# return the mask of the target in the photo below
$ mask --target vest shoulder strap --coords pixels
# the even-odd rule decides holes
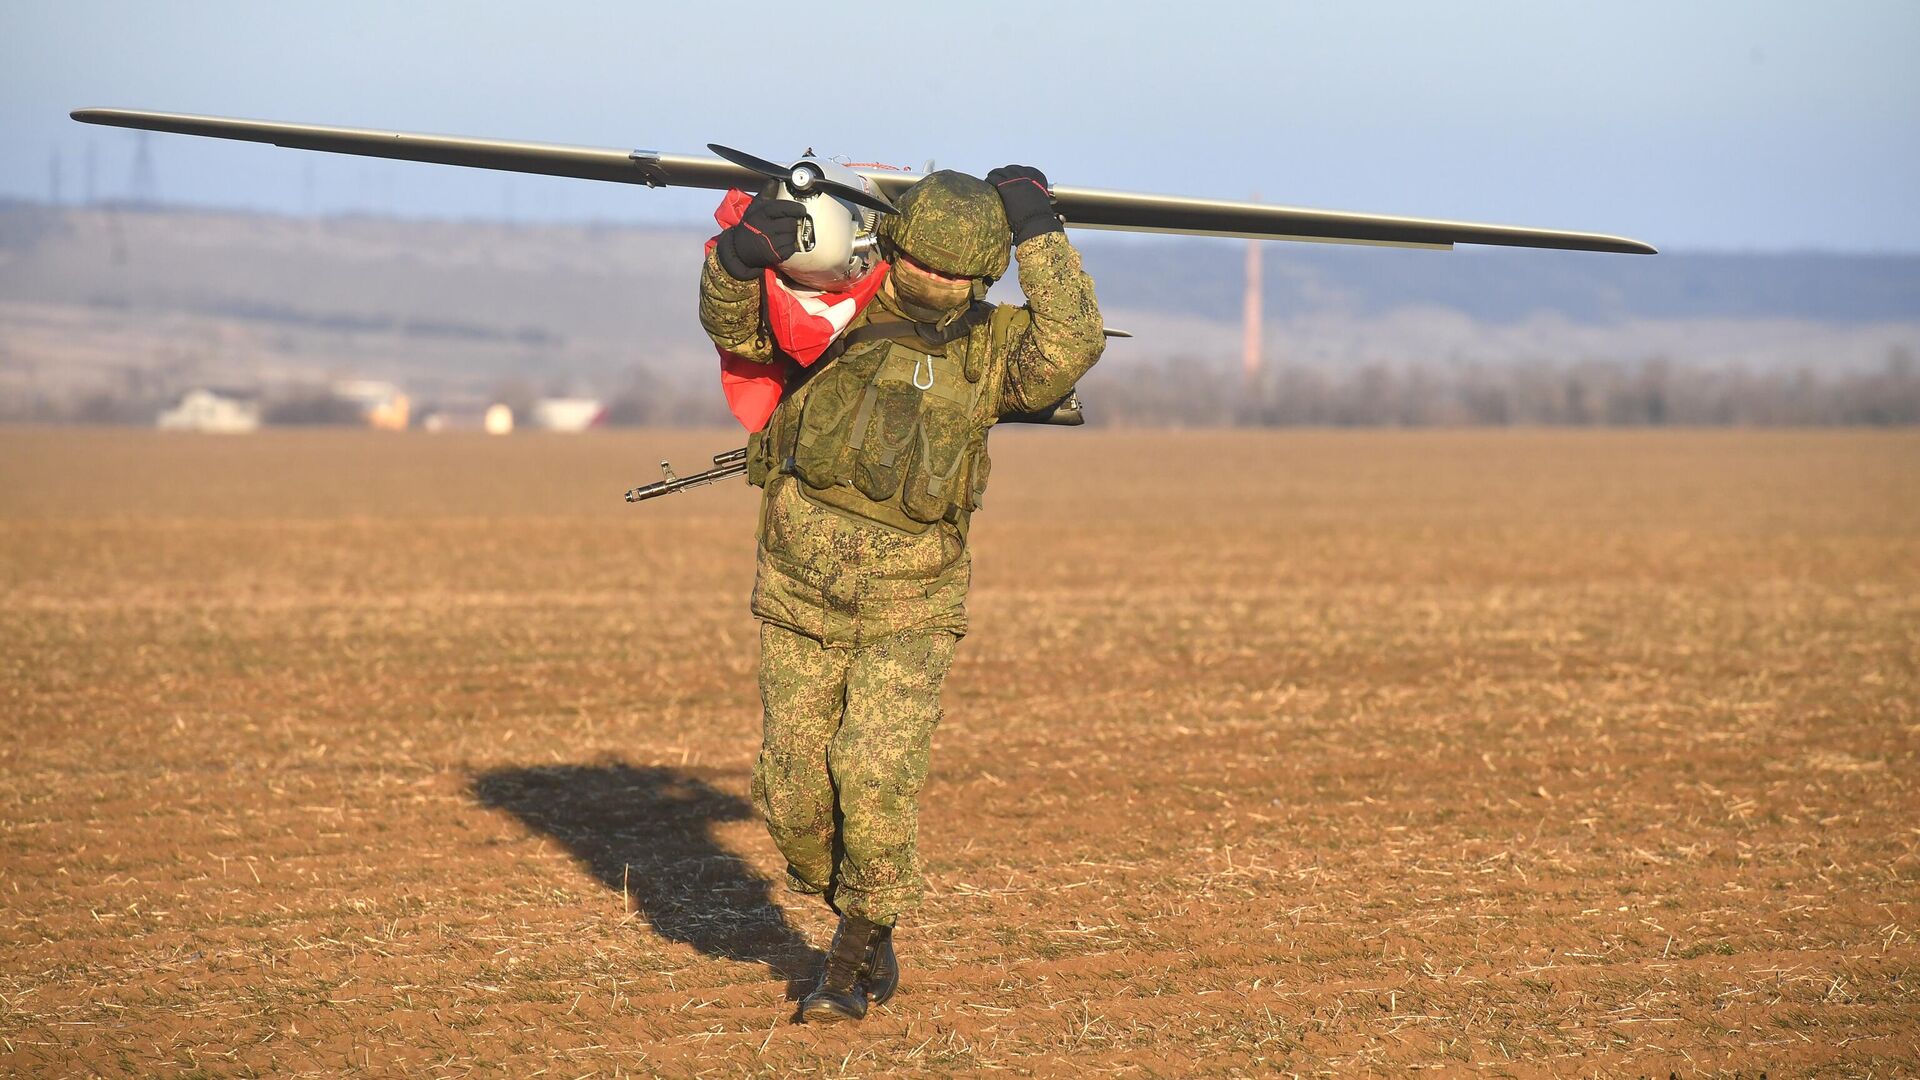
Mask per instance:
[[[847,331],[822,354],[821,362],[834,360],[856,344],[882,339],[941,347],[970,333],[973,328],[991,319],[997,305],[976,301],[959,317],[944,326],[903,320],[871,321]]]

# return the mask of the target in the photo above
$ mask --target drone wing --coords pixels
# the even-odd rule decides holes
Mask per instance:
[[[757,173],[721,159],[638,150],[607,149],[116,109],[82,109],[71,113],[73,119],[89,123],[265,143],[292,148],[643,185],[752,190],[763,182]],[[1061,186],[1054,189],[1055,206],[1071,227],[1249,238],[1443,248],[1459,243],[1649,254],[1656,249],[1642,242],[1611,235],[1119,192]],[[898,196],[919,177],[909,172],[862,172],[885,196]]]
[[[1055,205],[1070,226],[1112,230],[1447,249],[1456,243],[1623,253],[1654,254],[1656,249],[1642,242],[1604,234],[1304,208],[1258,203],[1231,202],[1063,187],[1054,188]]]
[[[509,171],[647,185],[727,189],[736,187],[757,188],[762,180],[748,170],[719,159],[623,150],[410,133],[120,109],[80,109],[70,114],[73,119],[88,123],[264,143],[282,147]]]

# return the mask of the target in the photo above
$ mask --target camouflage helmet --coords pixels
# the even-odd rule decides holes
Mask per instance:
[[[884,248],[902,250],[914,261],[945,274],[980,279],[999,279],[1008,267],[1011,249],[1011,231],[1000,194],[983,180],[957,171],[941,170],[925,176],[893,200],[899,212],[882,216],[877,232]]]

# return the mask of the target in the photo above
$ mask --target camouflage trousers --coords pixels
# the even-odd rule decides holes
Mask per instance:
[[[762,622],[760,680],[764,714],[763,744],[754,769],[751,794],[788,866],[789,886],[801,892],[822,895],[837,912],[887,925],[921,900],[922,884],[917,848],[918,796],[927,777],[930,740],[941,714],[938,695],[953,658],[957,635],[945,630],[900,633],[857,647],[832,647],[772,623]]]

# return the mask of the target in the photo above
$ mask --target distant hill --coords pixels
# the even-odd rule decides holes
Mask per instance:
[[[696,276],[707,229],[326,218],[121,206],[57,208],[0,202],[0,417],[95,414],[71,403],[88,394],[138,402],[105,414],[143,415],[152,402],[191,384],[307,386],[346,376],[396,380],[421,399],[469,401],[532,389],[627,397],[647,404],[627,412],[655,419],[717,420],[713,351],[696,323]],[[1341,378],[1363,370],[1658,363],[1691,370],[1862,375],[1920,353],[1920,255],[1675,254],[1646,257],[1482,249],[1442,252],[1300,244],[1265,246],[1266,365]],[[1244,242],[1074,233],[1110,323],[1137,335],[1113,346],[1090,386],[1168,367],[1169,386],[1197,372],[1228,381],[1238,369]],[[1018,299],[1010,281],[995,298]]]
[[[108,267],[77,260],[78,250],[103,239],[202,276],[154,292],[176,303],[204,303],[282,290],[267,307],[284,310],[296,290],[315,290],[314,303],[336,296],[361,308],[374,300],[330,279],[329,269],[402,271],[416,280],[398,295],[381,288],[387,302],[419,304],[456,323],[436,302],[468,296],[507,277],[540,275],[547,286],[525,297],[539,307],[484,305],[494,318],[523,310],[526,323],[565,318],[574,326],[600,329],[617,311],[592,295],[592,287],[684,275],[707,230],[631,226],[575,226],[426,222],[359,217],[313,219],[185,210],[61,210],[25,203],[0,204],[0,298],[94,296],[109,287]],[[1847,323],[1920,320],[1920,255],[1670,253],[1647,257],[1469,247],[1450,252],[1274,242],[1265,248],[1266,310],[1273,319],[1312,314],[1376,315],[1409,307],[1439,307],[1487,322],[1512,322],[1546,312],[1579,323],[1607,324],[1632,319],[1798,319]],[[1236,321],[1241,304],[1242,242],[1191,238],[1127,238],[1075,233],[1104,300],[1115,308]],[[266,261],[301,254],[301,272],[255,277]],[[220,259],[219,264],[194,264],[191,251]]]
[[[1580,323],[1614,323],[1630,319],[1799,319],[1847,323],[1920,320],[1920,255],[1752,254],[1665,254],[1649,257],[1466,247],[1452,252],[1302,244],[1269,244],[1264,254],[1266,311],[1273,318],[1335,311],[1364,317],[1408,307],[1441,307],[1486,322],[1511,322],[1546,312]],[[1216,319],[1235,319],[1239,316],[1243,243],[1192,239],[1133,242],[1096,237],[1081,243],[1105,299],[1119,307],[1165,311]]]

